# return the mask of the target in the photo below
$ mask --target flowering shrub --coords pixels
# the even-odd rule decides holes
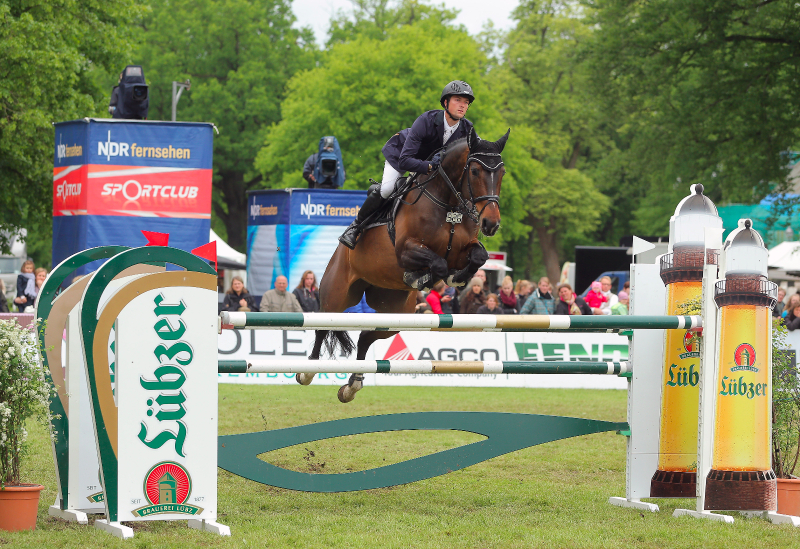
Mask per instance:
[[[34,417],[46,423],[47,419],[50,390],[37,349],[38,341],[33,330],[22,328],[15,320],[7,321],[0,320],[0,487],[10,484],[20,484],[20,459],[24,453],[27,434],[24,426],[27,418]]]

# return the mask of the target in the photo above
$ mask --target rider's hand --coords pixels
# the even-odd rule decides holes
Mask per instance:
[[[430,172],[431,171],[437,170],[441,163],[441,152],[439,152],[434,155],[429,164],[431,168]]]

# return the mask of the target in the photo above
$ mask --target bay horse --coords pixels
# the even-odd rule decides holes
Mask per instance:
[[[478,237],[479,232],[492,237],[500,226],[499,194],[505,170],[501,155],[511,130],[495,142],[481,140],[472,130],[469,136],[450,143],[443,149],[440,167],[431,174],[421,175],[405,194],[395,217],[395,244],[383,224],[363,231],[354,250],[339,244],[328,264],[320,285],[320,312],[341,312],[357,304],[365,293],[367,304],[380,313],[415,313],[417,290],[428,290],[441,279],[456,287],[465,285],[489,257]],[[337,345],[349,356],[355,346],[346,331],[317,330],[310,360],[319,359],[323,344],[330,355],[334,355]],[[372,342],[396,335],[398,331],[361,331],[357,346],[357,359],[363,360]],[[339,388],[338,397],[341,402],[350,402],[363,385],[363,374],[352,374],[347,384]],[[302,385],[310,384],[315,374],[297,374],[296,379]]]

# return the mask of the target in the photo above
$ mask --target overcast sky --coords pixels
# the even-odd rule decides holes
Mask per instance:
[[[436,5],[444,4],[448,8],[461,10],[455,23],[464,25],[471,34],[476,34],[481,31],[484,23],[491,19],[496,28],[507,30],[513,26],[510,17],[511,12],[518,4],[520,0],[493,0],[489,3],[485,0],[437,0],[429,3]],[[292,6],[298,21],[296,26],[310,26],[314,31],[318,43],[323,44],[326,40],[330,17],[339,9],[352,10],[352,3],[348,0],[293,0]]]

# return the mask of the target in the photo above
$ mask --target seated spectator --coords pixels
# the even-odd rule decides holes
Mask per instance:
[[[494,314],[496,315],[505,314],[503,308],[499,304],[500,299],[497,294],[492,293],[487,296],[486,300],[486,304],[478,308],[476,312],[478,314]]]
[[[795,293],[790,296],[786,305],[781,315],[784,319],[787,318],[789,312],[791,311],[800,304],[800,294]]]
[[[554,314],[559,315],[593,315],[592,310],[583,299],[575,294],[569,284],[564,283],[559,286],[558,291],[559,298],[556,305]]]
[[[797,305],[788,314],[785,320],[786,326],[789,331],[797,330],[800,326],[800,305]]]
[[[0,313],[10,313],[7,300],[5,293],[6,289],[4,281],[0,278]]]
[[[275,288],[264,293],[261,301],[260,308],[260,312],[303,312],[296,296],[292,293],[286,291],[288,285],[288,281],[286,277],[281,275],[276,278],[275,283]]]
[[[430,306],[427,301],[425,293],[421,291],[417,291],[416,300],[415,313],[423,314],[424,313],[430,313],[431,311]]]
[[[591,287],[584,300],[592,309],[594,314],[603,314],[600,309],[607,300],[606,296],[602,292],[602,285],[598,280],[591,283]]]
[[[238,276],[233,276],[230,289],[225,294],[222,306],[222,311],[235,312],[239,311],[248,312],[255,310],[255,301],[252,295],[250,295],[244,285],[242,278]]]
[[[521,314],[551,315],[555,313],[556,301],[553,297],[550,291],[550,282],[548,277],[540,277],[537,289],[531,294],[520,311]]]
[[[35,266],[33,260],[27,259],[21,267],[21,272],[18,276],[16,285],[17,289],[17,295],[13,301],[19,312],[23,312],[25,308],[34,304],[36,295],[36,291],[34,269]]]
[[[441,280],[436,283],[428,294],[426,300],[432,313],[437,314],[444,314],[442,308],[442,296],[446,287],[445,281]]]
[[[784,301],[786,294],[786,290],[780,286],[777,291],[777,301],[773,309],[772,313],[774,318],[780,318],[785,307]]]
[[[628,315],[628,303],[629,305],[628,295],[625,291],[621,291],[618,295],[618,303],[611,307],[612,315]]]
[[[470,286],[471,283],[474,278],[480,278],[485,286],[481,289],[485,294],[487,289],[486,286],[487,280],[486,273],[483,269],[479,269],[475,274],[473,278],[459,293],[459,302],[463,304],[465,297],[469,294],[471,289]]]
[[[513,281],[510,276],[506,276],[503,281],[498,296],[500,302],[500,306],[503,310],[503,314],[517,314],[517,298],[513,290]]]
[[[310,270],[306,270],[301,277],[300,282],[293,292],[301,306],[303,312],[319,312],[320,308],[320,301],[315,274]]]
[[[608,276],[603,276],[600,280],[602,293],[606,297],[607,301],[601,306],[601,314],[607,315],[611,315],[611,307],[618,302],[618,298],[616,294],[612,293],[611,289],[612,287],[612,279]],[[599,314],[596,311],[595,314]]]
[[[460,300],[462,312],[468,314],[475,314],[480,307],[486,303],[486,297],[483,291],[484,280],[476,276],[470,282],[468,286],[470,290],[463,299]]]
[[[515,293],[517,297],[517,313],[519,313],[533,290],[533,286],[531,282],[527,280],[519,280],[515,286]]]

